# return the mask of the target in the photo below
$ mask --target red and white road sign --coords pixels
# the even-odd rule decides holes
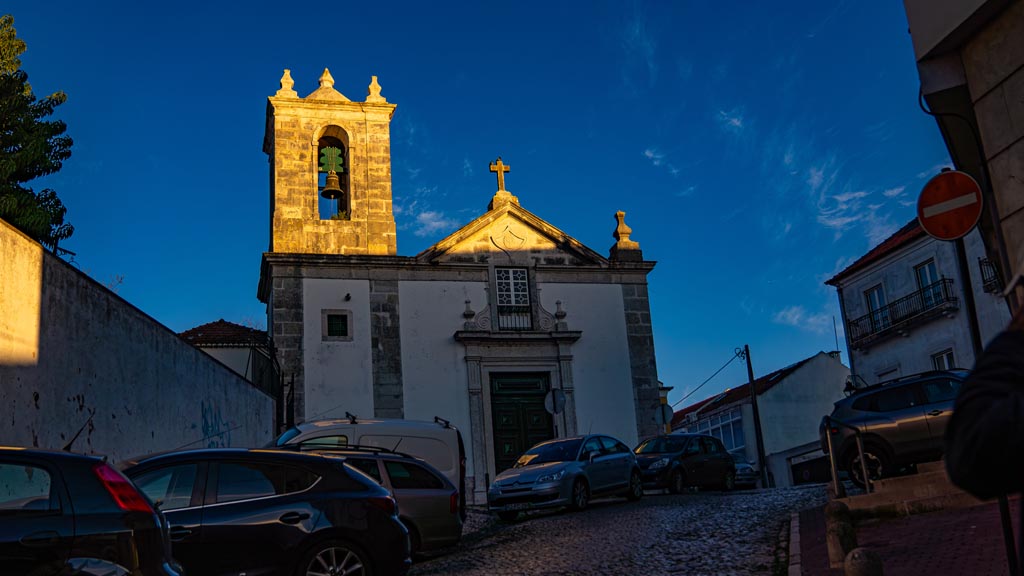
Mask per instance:
[[[982,207],[981,189],[975,180],[968,174],[958,171],[945,171],[934,177],[925,185],[920,194],[917,205],[918,220],[924,230],[935,239],[950,241],[963,237],[974,228],[980,218]]]

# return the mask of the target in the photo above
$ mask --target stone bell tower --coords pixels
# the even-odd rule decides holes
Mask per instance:
[[[276,94],[268,98],[267,117],[263,151],[269,155],[271,221],[270,252],[283,253],[383,255],[396,255],[396,228],[392,208],[389,125],[396,106],[386,101],[374,75],[364,102],[353,102],[333,88],[334,80],[326,68],[319,80],[319,88],[304,98],[298,96],[289,70],[285,70]]]

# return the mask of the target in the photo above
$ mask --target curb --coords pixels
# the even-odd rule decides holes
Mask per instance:
[[[790,522],[789,557],[788,576],[801,576],[802,572],[801,557],[800,534],[799,513],[791,513]]]

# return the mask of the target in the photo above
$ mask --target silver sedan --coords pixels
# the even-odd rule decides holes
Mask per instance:
[[[537,444],[521,456],[513,467],[500,473],[490,487],[488,493],[488,508],[504,520],[514,520],[521,511],[567,506],[574,510],[580,510],[586,507],[592,497],[603,495],[623,495],[634,501],[643,495],[641,475],[634,453],[623,443],[606,435],[589,435],[581,437],[553,440]]]

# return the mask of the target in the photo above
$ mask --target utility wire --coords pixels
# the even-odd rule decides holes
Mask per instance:
[[[740,353],[743,350],[737,350],[737,352],[721,367],[694,389],[681,399],[672,405],[672,408],[674,408],[691,396],[712,379],[716,376],[730,364],[735,360],[740,357]]]

